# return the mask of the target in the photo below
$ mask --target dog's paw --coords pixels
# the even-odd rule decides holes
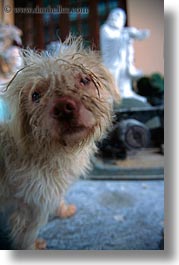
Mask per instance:
[[[36,239],[35,244],[35,250],[45,250],[47,245],[45,240],[40,238],[38,239]]]
[[[64,202],[60,204],[60,206],[57,211],[57,216],[61,218],[68,218],[72,216],[76,213],[77,209],[75,205],[73,204],[65,204]]]

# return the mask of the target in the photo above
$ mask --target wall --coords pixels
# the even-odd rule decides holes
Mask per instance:
[[[141,41],[136,41],[134,45],[135,49],[135,65],[139,68],[143,70],[144,74],[148,75],[154,72],[164,73],[164,60],[163,56],[164,52],[164,0],[127,0],[128,20],[128,25],[133,26],[139,28],[145,28],[150,29],[151,35],[148,39]]]

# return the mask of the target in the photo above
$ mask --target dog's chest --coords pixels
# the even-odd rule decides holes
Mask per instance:
[[[61,199],[67,187],[67,182],[64,175],[60,173],[59,169],[55,168],[53,169],[49,167],[39,168],[35,166],[25,167],[20,170],[17,169],[14,173],[11,180],[11,188],[13,191],[13,195],[15,199],[19,199],[29,205],[33,205],[37,207],[42,208],[47,211],[51,213],[55,211],[58,206]]]

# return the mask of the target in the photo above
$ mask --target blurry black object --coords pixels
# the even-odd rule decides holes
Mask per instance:
[[[0,250],[12,250],[12,247],[10,239],[10,234],[7,224],[6,219],[4,215],[0,213]]]
[[[160,74],[156,73],[155,73],[150,76],[149,77],[145,76],[136,81],[136,87],[135,89],[139,95],[146,97],[148,101],[152,106],[156,106],[163,105],[164,103],[164,79]]]
[[[161,106],[153,106],[142,108],[143,107],[138,107],[126,109],[125,108],[116,110],[116,123],[118,123],[124,120],[130,119],[134,119],[141,122],[142,123],[150,130],[150,137],[151,135],[149,147],[160,147],[163,143],[164,145],[164,107],[163,105]]]
[[[162,146],[164,143],[164,128],[160,127],[158,128],[154,128],[150,130],[151,132],[151,137],[152,143],[154,147],[159,147],[161,149],[161,153],[163,152],[164,155],[164,149],[162,152]]]
[[[148,146],[150,141],[150,133],[147,127],[142,123],[134,119],[127,119],[119,122],[114,126],[107,139],[106,139],[99,145],[102,157],[106,158],[117,159],[125,159],[127,155],[127,150],[143,148]]]
[[[128,150],[133,149],[138,149],[143,148],[148,146],[150,142],[150,132],[148,128],[142,123],[135,119],[127,119],[119,122],[114,128],[114,130],[116,130],[118,137],[119,140],[123,142],[124,145]]]
[[[125,146],[121,140],[119,139],[117,130],[114,129],[108,136],[109,137],[105,138],[102,142],[101,141],[98,145],[100,152],[99,150],[99,154],[102,158],[113,159],[122,159],[120,160],[126,159],[127,155],[127,151]]]
[[[99,145],[100,153],[101,157],[111,159],[125,159],[127,156],[127,151],[133,149],[138,149],[148,147],[161,147],[164,143],[164,106],[154,106],[146,105],[146,107],[137,107],[119,108],[115,110],[116,120],[112,129],[107,138],[102,141]]]

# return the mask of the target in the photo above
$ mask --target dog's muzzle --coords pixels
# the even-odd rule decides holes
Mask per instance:
[[[76,100],[68,96],[64,96],[57,99],[54,102],[53,108],[52,106],[51,111],[51,117],[57,120],[64,121],[69,121],[69,122],[75,119],[77,119],[79,111],[79,102]]]

